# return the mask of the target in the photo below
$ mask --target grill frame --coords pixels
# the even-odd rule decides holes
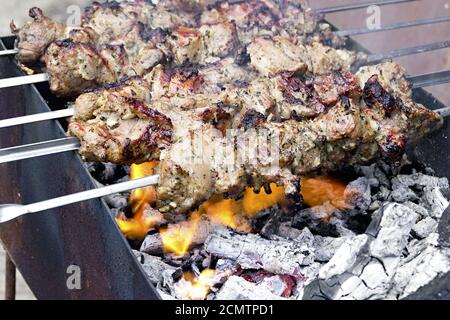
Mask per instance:
[[[111,212],[103,200],[93,200],[24,217],[0,227],[0,236],[2,243],[33,292],[38,299],[159,299],[159,296],[145,274],[111,216]],[[2,203],[31,203],[71,193],[94,188],[95,182],[76,153],[68,152],[60,154],[0,165],[0,184],[7,187],[0,188],[0,196]],[[51,111],[48,105],[35,85],[5,89],[0,92],[1,118]],[[14,128],[3,129],[0,133],[0,144],[4,147],[65,137],[65,130],[58,121],[47,121]],[[11,58],[2,58],[0,62],[0,78],[23,75]],[[81,290],[68,289],[67,282],[71,274],[67,269],[73,265],[78,266],[80,270]],[[11,38],[6,38],[1,41],[11,44]]]
[[[48,211],[31,216],[26,216],[0,227],[0,239],[33,292],[38,299],[160,299],[159,295],[147,278],[144,271],[135,258],[127,241],[118,228],[106,203],[102,200],[94,200]],[[94,180],[85,167],[80,156],[73,152],[68,152],[51,156],[0,165],[0,185],[9,187],[0,189],[1,202],[20,203],[30,203],[79,191],[94,188]],[[65,106],[66,100],[57,98],[50,94],[47,83],[0,90],[0,105],[8,106],[0,109],[0,118],[4,119],[23,115],[60,109]],[[450,168],[444,164],[450,163],[450,151],[448,137],[450,133],[449,121],[447,119],[442,130],[431,135],[408,152],[412,158],[433,168],[437,175],[450,177]],[[4,129],[0,129],[0,147],[6,147],[65,137],[63,122],[53,120],[40,123]],[[418,290],[411,298],[418,299],[439,299],[450,298],[450,273]],[[414,100],[433,109],[444,108],[443,104],[422,88],[412,90]],[[1,58],[0,63],[0,78],[24,75],[12,58]],[[71,265],[78,265],[81,270],[81,290],[69,290],[65,284],[69,276],[66,269]],[[0,49],[13,48],[14,37],[0,38]],[[370,53],[354,41],[349,39],[347,48]],[[448,219],[443,219],[443,223],[448,223]]]

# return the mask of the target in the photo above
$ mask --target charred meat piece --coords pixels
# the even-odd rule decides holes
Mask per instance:
[[[98,100],[93,100],[91,95],[90,109],[86,109],[84,104],[87,100],[77,100],[75,107],[77,111],[69,126],[69,133],[79,138],[81,143],[80,152],[86,160],[91,161],[110,162],[123,164],[140,163],[159,158],[161,150],[169,147],[172,141],[172,124],[170,119],[162,114],[152,109],[146,104],[138,100],[104,92],[101,96],[96,96]]]
[[[356,75],[359,80],[360,86],[364,87],[365,83],[374,75],[378,75],[378,80],[383,87],[392,94],[410,97],[411,95],[411,85],[406,79],[406,70],[401,66],[397,63],[393,61],[387,61],[382,63],[374,65],[366,66],[360,68]]]
[[[289,72],[297,72],[302,73],[307,70],[307,65],[304,60],[304,52],[300,47],[295,45],[286,38],[280,37],[275,37],[271,39],[259,38],[255,38],[249,46],[247,50],[250,56],[251,64],[258,72],[265,76],[275,75],[276,73],[284,71]]]
[[[26,23],[20,30],[15,25],[13,21],[11,24],[11,31],[18,36],[18,46],[19,52],[17,57],[20,62],[27,64],[31,64],[38,62],[51,42],[52,42],[63,37],[65,33],[65,26],[62,24],[54,21],[43,14],[42,10],[34,6],[29,12],[29,16],[34,20]]]
[[[324,75],[314,76],[313,81],[314,88],[318,95],[320,100],[324,105],[329,106],[336,104],[341,96],[346,96],[351,98],[356,99],[361,96],[362,92],[361,88],[359,85],[359,80],[345,68],[341,68],[340,70]]]
[[[50,45],[45,56],[45,61],[50,79],[50,88],[57,96],[70,96],[79,94],[86,89],[117,81],[117,76],[114,71],[113,65],[98,53],[96,49],[88,44],[69,41],[56,41]]]

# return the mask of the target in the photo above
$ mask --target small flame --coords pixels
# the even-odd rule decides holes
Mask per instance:
[[[154,187],[144,187],[132,191],[129,200],[129,204],[132,208],[134,214],[132,219],[127,219],[117,218],[116,221],[121,231],[128,239],[135,240],[142,240],[152,228],[159,222],[163,220],[163,216],[159,214],[149,216],[145,214],[147,208],[156,201],[156,192]],[[148,176],[153,175],[155,166],[157,165],[157,161],[153,161],[137,165],[136,163],[131,166],[130,179],[134,180]]]
[[[192,240],[198,229],[201,217],[201,216],[198,212],[194,212],[191,216],[189,220],[180,223],[175,225],[170,225],[166,228],[160,229],[161,239],[162,237],[163,248],[166,252],[170,252],[175,254],[178,256],[184,256],[188,251],[192,242]]]
[[[320,206],[329,203],[337,209],[348,209],[352,207],[346,203],[345,194],[346,184],[342,181],[332,177],[326,176],[319,176],[315,177],[302,177],[301,188],[301,194],[303,197],[305,204],[311,207]]]
[[[189,272],[183,274],[183,277],[186,282],[184,286],[180,291],[181,295],[183,299],[196,300],[204,300],[210,291],[210,288],[214,285],[213,280],[216,273],[215,270],[209,269],[204,269],[198,277]]]
[[[266,193],[265,189],[262,187],[259,193],[254,192],[253,188],[247,188],[244,193],[244,196],[242,202],[243,208],[245,213],[250,216],[254,216],[258,213],[275,205],[276,204],[281,202],[285,197],[285,191],[283,187],[278,186],[274,183],[270,183],[270,188],[272,192],[270,194]]]

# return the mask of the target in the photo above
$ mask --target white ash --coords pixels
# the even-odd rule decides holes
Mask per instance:
[[[282,300],[283,298],[278,295],[274,294],[267,288],[267,284],[255,284],[247,281],[241,277],[235,276],[231,276],[228,280],[222,287],[217,294],[216,297],[217,300]]]
[[[276,273],[283,273],[291,275],[296,275],[300,273],[301,266],[310,265],[313,261],[313,256],[310,248],[306,244],[302,244],[295,241],[288,241],[280,238],[276,240],[268,240],[254,234],[241,235],[228,230],[217,230],[209,235],[205,243],[205,249],[209,254],[234,260],[244,269],[261,269]]]
[[[134,250],[133,252],[138,260],[142,266],[150,281],[155,285],[159,284],[164,280],[163,275],[164,271],[169,273],[172,272],[172,273],[176,271],[176,268],[164,262],[163,262],[162,258],[153,256]]]

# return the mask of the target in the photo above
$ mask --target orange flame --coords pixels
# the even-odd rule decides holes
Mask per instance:
[[[204,269],[198,277],[195,277],[192,273],[188,272],[183,274],[183,278],[189,283],[181,289],[180,292],[183,299],[196,300],[204,300],[210,291],[210,289],[213,285],[212,280],[216,274],[215,270],[209,269]]]
[[[132,191],[129,200],[129,204],[132,208],[134,215],[132,219],[125,219],[117,218],[116,221],[121,231],[128,239],[135,240],[139,240],[143,239],[155,224],[163,220],[162,214],[158,214],[149,216],[145,214],[147,208],[156,201],[156,192],[154,187],[144,187]],[[137,165],[136,163],[131,166],[130,179],[134,180],[148,176],[153,175],[155,166],[157,165],[157,161],[153,161]]]
[[[332,177],[326,176],[318,176],[316,177],[302,177],[301,186],[301,194],[303,197],[305,204],[311,207],[319,206],[328,203],[338,209],[348,209],[351,207],[346,202],[344,194],[347,185],[342,181]]]
[[[285,197],[285,191],[283,187],[278,186],[274,183],[270,184],[270,186],[272,193],[269,194],[268,195],[263,187],[258,194],[254,192],[253,188],[247,188],[244,193],[242,203],[245,214],[250,216],[254,216],[258,213],[275,205],[276,204],[281,202]]]
[[[161,238],[162,238],[163,248],[166,252],[170,252],[175,254],[178,256],[183,256],[189,251],[192,240],[198,229],[201,217],[201,216],[198,212],[194,212],[191,216],[189,220],[180,223],[175,225],[169,225],[169,227],[160,230]]]

